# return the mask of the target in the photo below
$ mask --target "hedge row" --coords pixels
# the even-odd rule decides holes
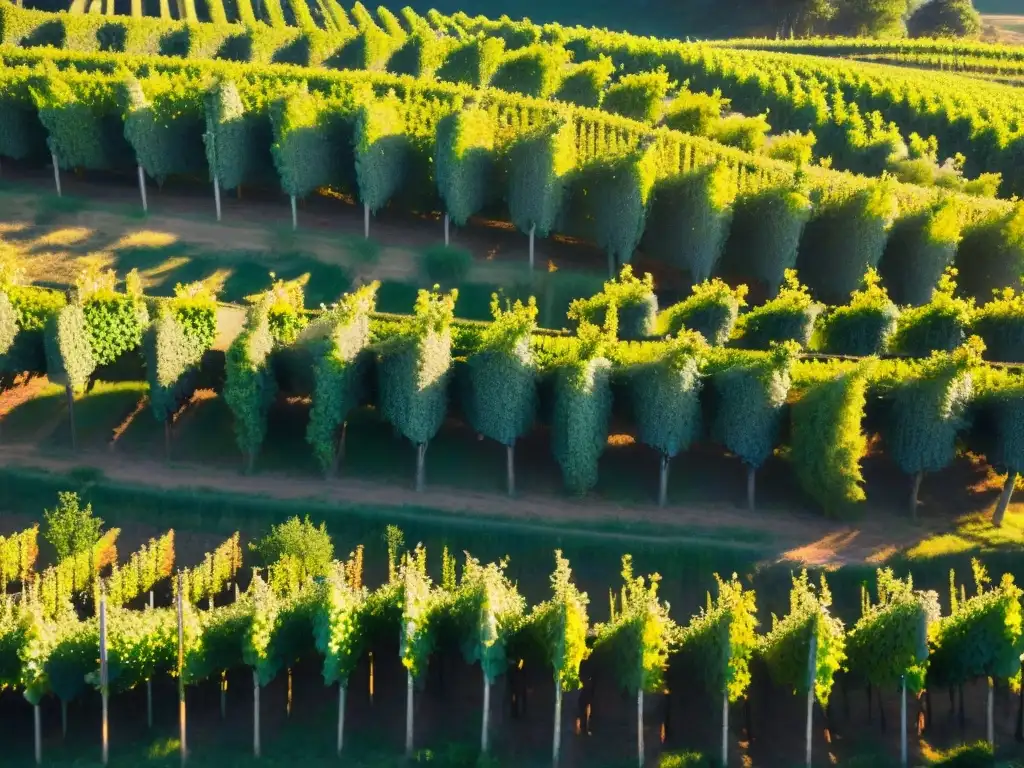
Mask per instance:
[[[683,325],[664,341],[618,341],[620,315],[651,318],[650,281],[633,278],[628,272],[602,296],[574,305],[575,335],[537,335],[535,303],[502,309],[495,299],[493,324],[454,324],[453,313],[456,296],[420,291],[414,316],[371,319],[377,285],[367,286],[308,323],[299,289],[280,283],[253,303],[245,329],[228,350],[223,395],[234,416],[236,439],[251,471],[267,433],[268,414],[278,392],[312,397],[312,408],[307,437],[321,466],[330,475],[342,455],[345,423],[353,409],[372,402],[397,431],[417,446],[417,487],[424,485],[426,449],[448,415],[449,396],[454,394],[475,431],[508,447],[509,489],[514,489],[514,444],[543,417],[551,426],[552,447],[569,490],[583,493],[595,485],[613,408],[632,417],[639,439],[661,453],[661,498],[664,503],[670,461],[704,434],[747,464],[750,497],[753,506],[755,473],[783,439],[783,422],[791,420],[792,460],[801,483],[827,514],[841,514],[864,497],[859,466],[867,450],[866,432],[879,431],[892,458],[913,479],[914,510],[922,474],[940,470],[952,461],[957,438],[965,436],[1012,478],[1024,468],[1024,452],[1016,438],[1024,410],[1024,377],[981,364],[983,341],[973,336],[923,360],[897,359],[869,363],[799,360],[799,344],[790,339],[764,352],[707,346],[703,336]],[[92,355],[93,343],[80,303],[76,301],[54,316],[52,328],[56,372],[73,370],[78,359]],[[177,360],[195,354],[196,342],[183,331],[161,336],[164,357]],[[885,403],[881,422],[866,424],[867,397]],[[157,334],[181,306],[180,298],[166,304],[152,331]],[[866,301],[852,305],[848,313],[868,314]],[[112,339],[130,335],[123,328],[108,330]],[[78,317],[77,333],[60,331]],[[370,362],[376,371],[373,387],[368,376]]]
[[[897,302],[924,301],[949,262],[959,265],[962,285],[978,299],[1015,282],[1024,262],[1024,206],[926,190],[886,179],[872,180],[819,169],[797,173],[792,165],[732,150],[698,138],[585,109],[566,109],[550,102],[368,73],[329,73],[210,62],[186,66],[165,59],[30,51],[0,51],[10,68],[2,70],[0,156],[40,159],[45,134],[62,167],[127,171],[133,157],[151,176],[192,175],[205,166],[221,188],[278,182],[294,197],[324,185],[355,194],[372,212],[388,204],[421,210],[441,208],[450,197],[460,218],[488,206],[488,214],[511,217],[528,234],[548,228],[595,242],[607,251],[611,265],[629,260],[637,247],[687,271],[697,282],[710,274],[731,274],[777,287],[786,268],[798,266],[816,299],[842,303],[871,266],[903,277]],[[135,82],[115,72],[133,69]],[[460,112],[472,100],[471,119]]]

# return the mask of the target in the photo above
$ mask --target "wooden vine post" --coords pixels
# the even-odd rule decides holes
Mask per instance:
[[[812,762],[813,709],[815,694],[815,684],[817,673],[818,634],[816,625],[812,628],[808,661],[808,688],[806,704],[805,757],[805,764],[807,768],[811,768]]]
[[[144,213],[148,213],[148,207],[147,192],[145,178],[145,173],[141,164],[137,166],[138,181],[142,205]]]
[[[99,588],[99,693],[102,700],[102,729],[101,733],[102,747],[102,760],[104,765],[109,762],[111,753],[110,746],[110,732],[109,713],[111,692],[108,677],[108,668],[106,668],[106,593],[101,582]]]
[[[177,577],[177,614],[178,656],[177,666],[178,674],[179,726],[180,757],[182,765],[186,764],[188,755],[187,744],[186,711],[185,686],[183,678],[184,664],[184,638],[183,615],[183,585],[182,574],[179,570]]]
[[[147,727],[151,730],[153,726],[153,710],[152,687],[152,680],[148,678],[146,682],[147,700]],[[153,590],[150,590],[148,603],[150,610],[154,610],[154,594]]]

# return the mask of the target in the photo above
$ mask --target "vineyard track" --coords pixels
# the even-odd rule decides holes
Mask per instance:
[[[912,545],[926,535],[943,531],[948,517],[912,524],[908,521],[867,517],[854,525],[834,522],[809,514],[793,512],[750,513],[726,503],[695,506],[670,506],[663,510],[650,506],[633,506],[589,498],[577,500],[532,494],[510,499],[502,495],[429,485],[423,495],[402,487],[350,478],[327,482],[272,472],[249,475],[182,462],[167,463],[143,459],[129,459],[112,452],[84,452],[72,457],[38,452],[32,444],[0,444],[0,466],[67,473],[84,468],[101,471],[108,481],[167,489],[199,489],[285,500],[304,500],[391,507],[428,507],[453,516],[484,516],[475,522],[508,523],[569,529],[576,523],[622,526],[622,531],[585,530],[581,535],[640,542],[692,544],[706,540],[694,531],[715,532],[720,543],[724,529],[764,534],[771,542],[757,545],[736,541],[729,542],[730,548],[771,551],[771,559],[826,565],[873,562],[883,554]],[[629,524],[660,526],[665,532],[655,535],[626,532]]]

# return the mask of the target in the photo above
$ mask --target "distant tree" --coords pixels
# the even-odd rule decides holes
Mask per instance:
[[[809,36],[822,29],[835,15],[837,10],[837,0],[774,0],[772,5],[777,25],[777,30],[781,35],[796,36]]]
[[[58,494],[59,502],[55,509],[43,511],[46,525],[44,537],[55,549],[58,561],[90,549],[100,539],[100,532],[103,526],[103,520],[93,516],[91,504],[81,506],[77,492],[62,492]]]
[[[832,25],[831,32],[853,36],[884,37],[894,37],[903,36],[905,29],[904,21],[909,13],[909,0],[846,0],[839,8]]]
[[[916,9],[907,20],[908,33],[913,37],[979,37],[982,27],[981,16],[974,7],[972,0],[931,0]]]
[[[324,522],[315,527],[307,515],[303,521],[296,516],[283,523],[273,526],[270,533],[254,544],[250,544],[250,548],[259,555],[266,564],[270,565],[286,557],[295,558],[304,575],[313,577],[326,576],[330,573],[334,556],[334,548]]]

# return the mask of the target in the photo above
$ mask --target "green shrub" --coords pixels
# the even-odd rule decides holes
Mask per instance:
[[[695,332],[681,331],[676,337],[668,340],[659,347],[655,358],[629,371],[629,384],[630,398],[640,441],[658,451],[663,457],[671,458],[686,450],[699,435],[701,423],[700,394],[702,383],[700,372],[701,358],[707,346],[705,339]]]
[[[563,46],[538,43],[506,53],[490,81],[490,86],[538,98],[550,98],[559,86],[565,69],[569,62],[569,55]]]
[[[771,128],[764,115],[753,116],[731,115],[713,122],[709,129],[708,136],[722,144],[753,153],[760,151],[765,143],[767,135]]]
[[[275,102],[270,112],[273,131],[273,142],[270,148],[282,189],[288,194],[298,198],[304,197],[322,187],[340,188],[344,185],[343,158],[351,151],[349,143],[342,140],[348,138],[338,121],[336,110],[329,109],[329,103],[318,94],[296,93]]]
[[[537,406],[536,365],[530,343],[531,335],[536,327],[537,307],[533,298],[525,305],[518,301],[502,310],[496,293],[492,298],[491,309],[494,320],[482,333],[479,347],[468,359],[469,384],[465,404],[467,418],[475,431],[506,446],[511,446],[533,427]]]
[[[992,291],[1016,284],[1024,272],[1024,202],[1018,202],[1010,213],[1004,216],[991,216],[966,229],[957,252],[956,265],[961,275],[960,286],[964,293],[980,301],[991,295]]]
[[[480,35],[465,42],[449,51],[437,71],[438,79],[456,83],[464,83],[476,88],[485,87],[489,85],[503,58],[505,44],[502,39]]]
[[[863,288],[852,293],[848,304],[833,308],[823,316],[818,328],[820,348],[830,353],[862,356],[882,354],[888,349],[890,338],[896,330],[899,310],[889,298],[876,271],[870,268],[863,279]]]
[[[928,302],[945,269],[953,263],[961,237],[960,210],[955,200],[947,199],[920,214],[903,218],[894,226],[880,264],[880,273],[891,296],[899,305],[920,305]]]
[[[711,93],[692,92],[684,86],[667,108],[664,120],[665,125],[672,129],[699,136],[709,136],[713,126],[721,118],[722,112],[728,108],[730,100],[723,97],[719,89]]]
[[[769,138],[762,149],[765,155],[774,159],[792,163],[798,166],[808,165],[812,162],[816,137],[813,132],[801,133],[797,131],[789,131]]]
[[[615,338],[617,331],[617,319],[614,305],[610,305],[606,314],[604,326],[599,327],[583,321],[577,331],[577,342],[557,367],[555,375],[555,398],[552,420],[552,445],[555,457],[561,468],[565,485],[570,492],[582,495],[596,485],[598,478],[598,461],[606,446],[612,401],[610,381],[611,365],[603,353]]]
[[[270,156],[260,145],[258,115],[247,112],[236,84],[228,80],[220,80],[206,93],[204,101],[204,113],[206,117],[206,130],[203,137],[210,175],[216,178],[222,189],[233,190],[243,184],[268,178],[274,169],[268,166]]]
[[[509,170],[508,203],[512,222],[523,232],[528,233],[532,230],[542,237],[547,236],[555,224],[565,201],[569,175],[576,167],[576,144],[573,123],[568,120],[560,120],[545,126],[525,136],[513,145],[509,152]]]
[[[949,352],[958,347],[963,343],[973,315],[973,300],[966,300],[955,297],[957,271],[950,267],[940,280],[930,303],[920,307],[905,309],[898,319],[896,332],[889,347],[895,352],[913,357],[926,357],[933,351]]]
[[[267,326],[274,344],[289,345],[295,342],[309,322],[304,310],[305,301],[303,287],[299,281],[286,281],[277,279],[267,291],[255,299],[255,303],[265,303]],[[269,273],[272,280],[277,276],[273,273]]]
[[[344,297],[336,307],[332,307],[324,320],[327,334],[316,354],[314,365],[314,391],[306,436],[322,469],[329,474],[335,468],[339,453],[338,433],[351,411],[358,406],[363,397],[365,384],[365,352],[370,340],[370,314],[374,309],[379,283],[373,282]]]
[[[828,516],[841,516],[855,504],[865,499],[861,462],[867,451],[868,442],[862,428],[870,368],[870,363],[852,371],[828,377],[807,389],[791,407],[791,457],[796,475],[804,491],[819,503]]]
[[[405,126],[400,103],[397,97],[391,96],[372,100],[361,105],[357,113],[355,124],[355,169],[360,201],[374,213],[384,207],[401,186],[407,172],[409,149],[408,139],[404,132]]]
[[[714,271],[723,252],[729,232],[736,189],[734,174],[724,165],[712,165],[678,176],[658,185],[644,235],[644,248],[649,254],[687,271],[694,282],[706,281]]]
[[[438,431],[446,415],[447,401],[447,381],[451,365],[451,327],[458,290],[453,290],[447,295],[420,290],[417,298],[414,316],[405,322],[399,335],[382,349],[378,365],[379,406],[383,417],[416,446],[425,446]]]
[[[96,366],[96,362],[93,355],[90,330],[83,308],[78,303],[66,305],[48,319],[44,334],[46,358],[46,372],[51,382],[68,387],[74,392],[80,392],[84,390]]]
[[[223,391],[224,400],[232,412],[237,443],[246,459],[248,471],[252,471],[258,453],[266,434],[268,413],[278,391],[270,363],[274,342],[269,323],[269,314],[272,298],[267,294],[250,309],[245,329],[232,343],[226,354],[226,379]]]
[[[44,331],[51,318],[57,314],[66,303],[65,295],[58,291],[30,286],[19,285],[5,281],[1,284],[10,302],[18,328],[13,344],[4,357],[2,362],[3,370],[8,373],[19,373],[25,371],[42,374],[46,372],[46,354],[44,344]]]
[[[806,287],[799,283],[796,270],[786,270],[784,284],[776,297],[739,316],[737,326],[740,346],[750,349],[768,350],[773,342],[796,341],[802,348],[808,348],[812,339],[814,324],[824,307],[813,301]]]
[[[577,323],[585,322],[602,327],[606,321],[608,306],[615,305],[619,338],[626,340],[642,339],[654,335],[657,319],[657,298],[654,292],[653,277],[648,273],[642,278],[634,277],[631,265],[624,265],[618,278],[605,282],[602,292],[588,299],[575,299],[570,306],[569,317]]]
[[[17,314],[5,292],[0,291],[0,359],[5,361],[14,344],[17,335],[19,331]]]
[[[811,203],[804,193],[789,185],[781,185],[738,197],[735,203],[724,258],[730,273],[762,281],[768,286],[771,293],[777,292],[783,281],[786,270],[795,268],[801,237],[812,211]]]
[[[897,212],[897,202],[894,185],[891,178],[884,178],[855,193],[843,193],[830,199],[822,200],[801,241],[798,262],[801,276],[816,298],[827,303],[838,303],[857,288],[869,268],[876,268],[883,254],[889,231]]]
[[[388,60],[387,69],[390,73],[415,77],[432,78],[455,43],[450,37],[439,38],[432,30],[417,30],[407,36],[402,44]]]
[[[421,259],[422,271],[431,282],[449,286],[460,285],[468,276],[473,264],[473,256],[468,250],[454,246],[436,245],[424,250]]]
[[[768,353],[744,353],[752,356],[745,358],[733,358],[728,366],[713,368],[710,372],[716,398],[711,430],[712,439],[739,458],[750,468],[756,470],[773,452],[779,433],[783,409],[791,384],[790,371],[793,360],[798,352],[797,344],[789,342],[781,345],[774,345]]]
[[[606,87],[615,70],[614,64],[610,57],[601,54],[600,58],[569,65],[566,69],[566,73],[553,96],[556,100],[572,103],[579,106],[596,108],[601,106]]]
[[[591,183],[587,191],[587,210],[590,216],[594,239],[609,256],[609,275],[614,274],[618,265],[629,263],[642,237],[656,177],[657,163],[656,147],[652,144],[640,146],[636,152],[588,167]]]
[[[986,346],[985,357],[990,360],[1011,363],[1024,362],[1024,293],[1018,293],[1012,288],[1006,288],[1001,291],[995,291],[992,299],[976,310],[971,327],[971,332],[981,337]]]
[[[466,106],[438,121],[434,168],[437,185],[446,212],[457,226],[462,226],[494,197],[497,186],[495,175],[495,125],[487,111],[473,106]]]
[[[97,366],[111,364],[126,352],[138,349],[141,344],[144,331],[149,322],[148,311],[142,295],[137,270],[130,274],[127,281],[128,293],[115,293],[116,275],[112,272],[88,270],[76,282],[76,288],[89,330],[93,357]]]
[[[639,121],[655,123],[661,118],[663,103],[668,93],[674,85],[665,69],[662,67],[655,71],[623,75],[607,89],[603,103],[603,110]]]
[[[217,307],[214,295],[201,282],[185,286],[176,285],[174,298],[160,306],[158,317],[148,330],[145,341],[150,405],[156,419],[166,423],[193,394],[200,363],[205,352],[211,347],[215,337]]]
[[[722,346],[729,338],[736,323],[740,308],[744,306],[747,288],[744,284],[733,288],[717,278],[693,286],[691,296],[685,300],[664,310],[658,318],[657,327],[659,334],[675,335],[685,328],[700,333],[711,345]]]

